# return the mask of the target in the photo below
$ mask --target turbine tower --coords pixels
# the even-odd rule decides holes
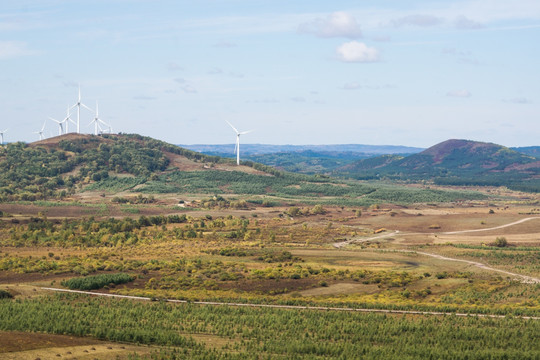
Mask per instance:
[[[40,138],[39,139],[40,141],[44,139],[43,134],[45,128],[46,122],[46,120],[43,125],[43,126],[40,131],[36,132],[33,133],[40,135],[39,136]]]
[[[74,124],[76,123],[71,119],[70,108],[68,104],[66,112],[66,116],[63,121],[64,123],[65,121],[65,134],[68,134],[69,132],[69,122],[71,122]]]
[[[0,145],[4,145],[4,134],[9,130],[7,129],[6,129],[0,132]]]
[[[241,132],[238,131],[230,122],[226,121],[233,130],[235,131],[236,135],[236,139],[235,152],[237,156],[237,165],[240,165],[240,136],[251,132],[252,130]]]
[[[94,134],[96,136],[104,132],[104,131],[99,124],[101,123],[102,124],[109,127],[110,129],[110,125],[109,125],[99,118],[98,107],[98,103],[96,100],[96,111],[94,119],[91,121],[90,125],[94,124],[95,129]]]
[[[76,121],[77,129],[77,133],[80,133],[80,112],[81,106],[85,108],[90,111],[92,111],[90,108],[81,102],[81,97],[80,84],[79,86],[78,99],[76,103],[72,106],[71,106],[70,110],[76,107],[77,107],[77,123]]]

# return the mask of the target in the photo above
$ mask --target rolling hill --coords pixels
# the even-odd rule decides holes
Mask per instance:
[[[392,145],[375,145],[353,144],[317,145],[284,145],[262,144],[242,144],[242,153],[246,155],[255,155],[298,152],[312,151],[318,153],[356,153],[373,156],[385,154],[410,154],[419,152],[425,149],[413,147]],[[184,148],[207,154],[219,154],[222,156],[233,156],[235,145],[231,144],[212,145],[208,144],[195,144],[193,145],[178,145]]]
[[[464,140],[457,140],[453,139],[435,145],[419,153],[407,156],[384,156],[361,160],[337,169],[334,174],[346,175],[360,179],[369,179],[386,178],[404,180],[433,180],[436,184],[459,185],[502,185],[521,190],[534,191],[540,191],[540,161],[535,158],[497,144]]]
[[[424,149],[414,147],[387,145],[342,144],[336,145],[280,145],[258,144],[244,144],[242,148],[242,159],[248,160],[270,166],[285,171],[307,174],[329,174],[336,169],[359,160],[386,154],[395,154],[406,155],[419,152]],[[234,158],[234,145],[200,145],[180,145],[183,147],[209,155]]]
[[[200,199],[211,197],[215,203],[226,202],[233,199],[223,199],[223,196],[235,197],[272,207],[272,202],[283,203],[323,203],[341,205],[367,205],[385,202],[405,203],[478,199],[486,197],[480,193],[407,188],[393,185],[373,184],[335,179],[326,176],[298,174],[280,171],[268,166],[245,160],[238,167],[234,160],[199,153],[147,137],[129,134],[96,136],[88,135],[68,134],[29,144],[15,143],[0,147],[0,202],[31,201],[50,199],[73,199],[76,194],[78,199],[85,193],[94,193],[95,201],[100,202],[107,196],[112,197],[119,193],[132,193],[157,195],[194,196]]]

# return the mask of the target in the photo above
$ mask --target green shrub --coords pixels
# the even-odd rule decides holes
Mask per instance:
[[[134,276],[124,273],[119,273],[115,274],[104,274],[84,277],[74,278],[61,282],[62,286],[68,287],[69,289],[88,290],[100,289],[110,284],[116,285],[130,282],[136,279]]]
[[[500,247],[504,247],[508,246],[508,243],[506,238],[504,237],[497,237],[495,241],[495,246]]]
[[[9,299],[13,298],[13,295],[9,292],[5,290],[1,289],[0,290],[0,299]]]

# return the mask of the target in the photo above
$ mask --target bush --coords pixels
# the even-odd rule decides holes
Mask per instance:
[[[448,277],[448,276],[447,272],[441,272],[443,273],[438,273],[435,275],[437,279],[444,279]]]
[[[1,289],[0,290],[0,299],[9,299],[13,298],[13,295],[9,292],[5,290]]]
[[[506,247],[508,244],[507,239],[504,237],[497,237],[495,241],[495,246],[500,247]]]
[[[134,276],[124,273],[118,273],[116,274],[104,274],[84,277],[74,278],[70,279],[66,281],[62,281],[61,285],[70,288],[68,289],[89,290],[93,290],[102,288],[110,284],[116,285],[126,283],[135,280]]]
[[[311,213],[315,215],[324,214],[326,213],[326,210],[321,206],[323,205],[317,204],[311,209]]]

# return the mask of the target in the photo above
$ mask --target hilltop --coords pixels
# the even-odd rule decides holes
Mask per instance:
[[[147,137],[126,134],[97,136],[78,134],[67,134],[27,144],[21,143],[13,143],[0,148],[0,200],[34,200],[55,197],[63,197],[85,189],[110,187],[113,191],[126,190],[157,179],[165,173],[207,171],[273,176],[280,173],[275,170],[260,164],[248,163],[237,166],[232,160],[202,154]]]
[[[433,146],[419,153],[406,156],[387,156],[361,160],[345,166],[335,172],[359,178],[378,178],[382,177],[405,180],[433,180],[439,184],[466,185],[502,185],[518,189],[540,191],[540,163],[538,159],[497,144],[465,140],[451,139]]]

